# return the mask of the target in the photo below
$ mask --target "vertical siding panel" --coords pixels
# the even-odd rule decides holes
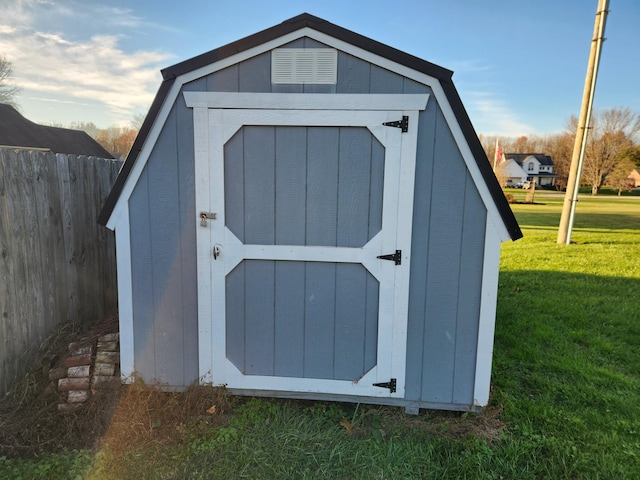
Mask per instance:
[[[460,404],[472,404],[474,387],[478,333],[478,326],[480,311],[480,297],[483,267],[484,243],[486,223],[486,211],[472,179],[467,171],[465,178],[464,212],[462,237],[460,283],[458,303],[458,322],[456,336],[456,346],[454,370],[454,381],[453,402]]]
[[[428,245],[429,246],[425,316],[427,323],[425,330],[425,351],[424,360],[426,368],[423,374],[423,395],[426,400],[449,403],[452,399],[453,391],[453,369],[456,343],[457,313],[462,225],[462,216],[464,197],[460,193],[460,182],[466,174],[466,169],[444,118],[439,111],[436,126],[435,161],[432,194],[431,222]]]
[[[370,93],[402,93],[403,89],[403,78],[402,76],[388,70],[375,65],[371,65],[370,82]]]
[[[338,189],[337,246],[360,247],[367,243],[370,200],[369,196],[371,159],[371,134],[364,128],[340,128]]]
[[[183,332],[181,323],[182,313],[182,268],[180,254],[180,234],[178,169],[177,162],[177,128],[176,107],[174,106],[156,143],[149,166],[149,183],[155,187],[150,204],[151,237],[153,256],[153,284],[156,350],[158,354],[156,360],[157,379],[170,385],[183,385],[184,362],[183,341]]]
[[[368,240],[372,239],[377,233],[381,231],[382,225],[383,186],[384,182],[384,166],[385,150],[381,143],[371,134],[371,155],[370,178],[370,187],[369,185],[370,198],[368,228]]]
[[[275,304],[275,261],[245,260],[245,267],[245,329],[245,363],[246,373],[252,375],[274,375],[274,350]]]
[[[226,336],[225,340],[226,348],[226,356],[238,369],[244,373],[246,372],[245,363],[245,304],[244,300],[246,296],[245,289],[245,262],[243,261],[233,270],[227,275],[225,280]],[[214,371],[214,381],[216,380]],[[214,304],[213,308],[218,307]]]
[[[336,93],[369,93],[370,83],[370,63],[339,51],[338,54],[338,65]]]
[[[422,381],[423,369],[432,368],[423,361],[426,316],[425,305],[427,290],[428,255],[429,249],[428,243],[430,228],[431,202],[434,161],[435,127],[438,108],[436,102],[432,100],[428,102],[426,110],[421,112],[417,145],[417,158],[416,163],[412,231],[411,266],[409,288],[407,351],[406,379],[405,398],[412,400],[422,399]]]
[[[317,378],[332,378],[333,374],[334,344],[335,291],[336,264],[308,262],[306,266],[305,301],[305,329],[304,352],[304,377]]]
[[[185,386],[191,384],[197,380],[199,375],[198,351],[197,272],[197,257],[196,230],[198,223],[195,202],[195,167],[193,111],[185,106],[184,98],[180,95],[177,105],[177,139],[179,206],[181,272],[182,318],[175,320],[182,323],[184,369],[183,373]],[[206,80],[202,79],[185,86],[182,90],[203,90],[206,85]]]
[[[133,314],[134,320],[134,366],[136,373],[148,380],[156,380],[155,360],[154,319],[153,279],[154,275],[151,238],[151,230],[149,210],[149,179],[148,175],[149,163],[144,169],[129,200],[129,217],[131,237],[132,281]]]
[[[306,155],[307,151],[306,138],[306,128],[300,127],[277,127],[276,134],[275,197],[276,206],[275,213],[275,244],[300,245],[305,245],[306,187]]]
[[[239,65],[234,65],[213,73],[206,77],[206,91],[229,92],[239,92]],[[200,89],[199,86],[193,89]],[[198,81],[191,83],[200,83]]]
[[[316,245],[335,246],[337,230],[336,218],[337,212],[337,190],[339,143],[339,128],[324,127],[322,128],[308,128],[307,203],[306,236],[307,245]]]
[[[273,245],[275,241],[275,127],[259,127],[245,126],[244,131],[244,179],[245,185],[244,189],[245,207],[245,243],[256,244]]]
[[[364,335],[365,339],[364,350],[364,372],[367,372],[377,364],[378,327],[379,311],[379,281],[372,275],[367,273],[366,280],[366,295],[365,330]]]
[[[225,225],[237,236],[240,241],[245,242],[244,215],[245,210],[244,147],[244,128],[242,128],[224,145],[224,166],[225,210]]]
[[[275,349],[275,375],[293,377],[304,377],[304,350],[305,286],[305,262],[280,261],[276,262],[275,279],[276,284],[275,293],[275,337],[274,341]]]
[[[336,293],[334,355],[335,359],[333,379],[356,380],[364,374],[365,341],[365,327],[367,272],[360,264],[338,264],[336,268]]]
[[[239,92],[271,92],[271,59],[270,52],[267,52],[247,60],[239,64]]]

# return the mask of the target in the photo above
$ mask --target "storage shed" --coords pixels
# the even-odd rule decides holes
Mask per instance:
[[[135,376],[179,390],[195,383],[224,385],[236,394],[363,402],[404,406],[414,412],[421,408],[475,410],[488,402],[501,242],[522,236],[458,95],[450,71],[310,15],[305,13],[281,24],[163,70],[163,83],[98,220],[116,233],[122,370],[125,381]]]

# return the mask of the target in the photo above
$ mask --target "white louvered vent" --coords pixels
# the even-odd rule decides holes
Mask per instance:
[[[336,84],[337,80],[337,51],[333,49],[312,49],[284,48],[272,50],[272,83],[277,84]]]

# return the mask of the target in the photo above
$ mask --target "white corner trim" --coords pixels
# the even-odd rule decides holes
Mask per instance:
[[[115,229],[117,259],[118,312],[119,316],[120,346],[120,358],[121,380],[125,383],[131,383],[134,379],[135,370],[134,359],[134,339],[132,281],[131,252],[129,215],[128,203],[126,203],[125,208],[121,209]]]
[[[156,117],[133,167],[128,176],[106,225],[109,229],[113,230],[120,214],[122,209],[128,208],[128,201],[135,187],[161,132],[174,105],[177,97],[182,87],[182,82],[175,82],[165,98],[163,103]]]
[[[475,379],[474,384],[474,405],[486,406],[489,399],[493,353],[495,325],[500,261],[500,237],[491,220],[487,218],[485,235],[484,254],[481,294],[480,314],[478,332]]]
[[[459,124],[456,119],[455,115],[440,84],[438,83],[431,86],[433,93],[436,98],[445,119],[450,129],[470,174],[487,209],[488,216],[492,218],[501,241],[512,239],[504,223],[487,185],[482,175]]]

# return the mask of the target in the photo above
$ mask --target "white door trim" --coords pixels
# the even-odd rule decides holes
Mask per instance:
[[[210,108],[185,92],[186,103],[194,108],[194,131],[196,171],[196,216],[200,211],[216,213],[216,219],[197,229],[198,250],[199,360],[201,383],[224,384],[233,381],[231,388],[252,388],[287,391],[323,392],[354,395],[403,397],[404,393],[411,228],[418,117],[419,111],[425,108],[428,95],[375,95],[279,94],[267,102],[272,106],[276,98],[282,100],[283,109],[232,109]],[[328,251],[326,247],[254,246],[243,245],[225,226],[224,209],[224,179],[222,174],[224,162],[224,144],[244,124],[254,125],[367,126],[385,148],[385,196],[397,201],[383,201],[383,234],[375,237],[362,248],[330,248],[338,257],[338,261],[361,263],[378,279],[384,278],[383,269],[388,269],[393,281],[380,282],[380,298],[391,298],[391,301],[380,302],[380,318],[392,319],[380,324],[379,339],[378,352],[378,359],[389,359],[388,363],[380,362],[359,381],[348,381],[278,377],[245,376],[227,359],[224,322],[225,288],[225,275],[247,255],[258,258],[273,258],[275,253],[294,253],[294,258],[318,262]],[[376,259],[372,251],[391,253],[397,249],[402,251],[402,265],[397,266],[390,262]],[[409,116],[409,130],[406,134],[393,127],[382,127],[383,122],[399,120],[399,114]],[[386,382],[396,377],[397,391],[393,394],[383,388],[371,387],[371,383]],[[218,261],[213,262],[210,245],[221,243],[223,252]],[[326,106],[346,105],[346,97],[358,97],[357,102],[350,102],[350,107],[326,112]],[[227,97],[244,101],[236,94],[205,93],[204,97],[211,99]],[[412,97],[412,110],[406,110],[406,97]],[[378,110],[381,105],[396,105],[392,110]],[[304,110],[290,109],[299,104],[306,106]],[[224,274],[214,274],[214,269],[223,268]],[[245,251],[232,254],[233,249],[241,247]],[[274,93],[257,96],[270,99]],[[400,162],[389,161],[394,155]],[[340,102],[326,99],[340,97]]]
[[[301,110],[309,109],[324,110],[380,110],[385,111],[424,110],[430,94],[334,94],[258,93],[234,92],[197,92],[187,91],[183,93],[186,105],[191,108],[252,109],[278,109]]]

